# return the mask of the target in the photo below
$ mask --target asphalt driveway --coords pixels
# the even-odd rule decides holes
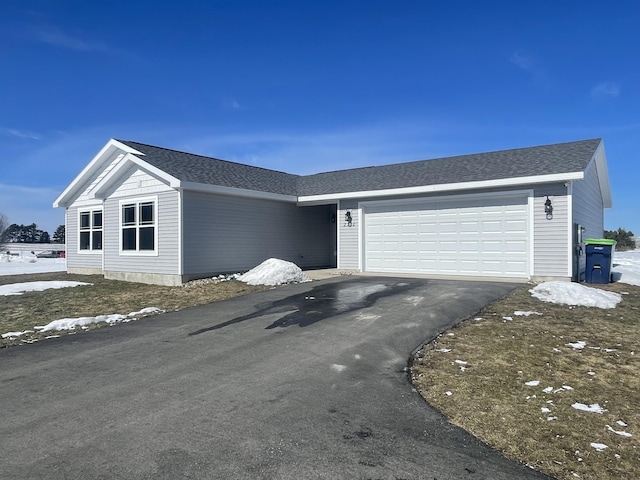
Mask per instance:
[[[405,371],[409,355],[420,343],[515,288],[513,284],[365,277],[342,277],[286,287],[130,323],[0,351],[0,477],[15,479],[219,479],[511,479],[546,478],[526,467],[510,462],[443,418],[413,391]]]

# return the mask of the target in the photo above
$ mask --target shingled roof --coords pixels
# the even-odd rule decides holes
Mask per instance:
[[[127,141],[119,141],[145,154],[143,160],[182,181],[238,188],[273,193],[302,196],[319,195],[472,182],[583,172],[601,143],[601,139],[588,140],[451,157],[344,170],[301,176],[223,160]]]
[[[331,172],[305,176],[298,179],[298,195],[314,195],[377,190],[495,180],[579,172],[583,172],[592,158],[601,141],[600,138],[582,141],[467,155]]]
[[[143,144],[137,142],[117,140],[121,143],[141,152],[145,155],[142,160],[156,167],[181,181],[229,187],[295,196],[297,191],[296,181],[299,176],[286,173],[239,163]]]

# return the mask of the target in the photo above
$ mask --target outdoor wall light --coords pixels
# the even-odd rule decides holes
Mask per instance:
[[[546,216],[547,219],[549,220],[553,218],[553,208],[552,203],[548,196],[547,197],[547,198],[544,205],[545,205],[544,209]]]
[[[347,225],[348,226],[352,226],[353,219],[352,218],[351,212],[348,209],[345,214],[345,221]]]

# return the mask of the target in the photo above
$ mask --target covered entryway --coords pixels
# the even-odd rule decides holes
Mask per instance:
[[[450,275],[515,277],[524,278],[529,277],[530,267],[530,219],[527,191],[507,194],[483,194],[375,202],[365,202],[361,204],[364,220],[363,243],[363,265],[365,271]]]

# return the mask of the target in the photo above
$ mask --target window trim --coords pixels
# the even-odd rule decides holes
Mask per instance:
[[[123,199],[119,200],[118,205],[119,212],[118,217],[118,234],[119,254],[122,256],[158,256],[158,196],[148,196],[144,197],[136,197]],[[153,242],[154,240],[154,250],[140,250],[139,240],[140,236],[139,232],[140,228],[147,228],[152,226],[154,229]],[[136,250],[123,250],[123,230],[126,228],[135,228],[136,232]],[[153,203],[153,222],[141,224],[139,220],[139,213],[140,205],[146,203]],[[130,225],[123,225],[123,206],[135,204],[134,223]]]
[[[77,253],[83,255],[102,255],[104,251],[105,230],[104,226],[105,222],[104,215],[104,205],[97,205],[93,206],[78,207],[77,214],[77,233],[76,237],[77,243]],[[102,232],[102,240],[100,249],[93,249],[93,234],[98,231]],[[102,216],[102,226],[98,229],[94,228],[93,221],[93,216],[95,212],[100,212]],[[89,249],[81,249],[81,234],[89,231]],[[83,214],[89,214],[89,229],[81,229],[81,218]]]

